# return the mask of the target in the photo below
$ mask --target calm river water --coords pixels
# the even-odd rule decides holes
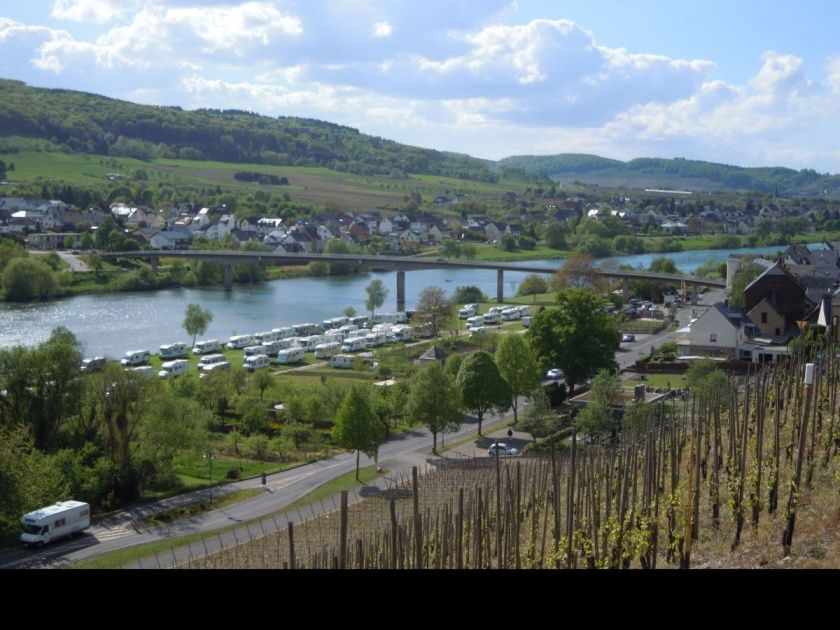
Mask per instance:
[[[179,341],[191,341],[181,327],[186,304],[197,303],[213,312],[213,320],[204,338],[225,339],[234,334],[251,333],[298,323],[315,322],[341,315],[344,307],[353,306],[359,314],[364,314],[365,288],[374,277],[381,279],[390,292],[381,311],[395,311],[396,272],[376,272],[348,278],[305,278],[273,281],[255,286],[234,286],[232,293],[225,293],[222,288],[178,289],[150,292],[79,296],[41,304],[17,305],[0,305],[0,347],[19,345],[35,345],[46,340],[54,326],[66,326],[83,342],[86,355],[102,355],[117,358],[130,349],[148,349],[155,353],[161,344]],[[496,275],[494,271],[423,270],[406,272],[406,304],[411,309],[422,290],[429,286],[441,286],[449,294],[459,285],[478,285],[489,297],[496,294]],[[655,257],[664,256],[674,260],[681,272],[690,273],[708,259],[724,261],[730,253],[770,254],[779,251],[779,247],[731,250],[701,250],[663,254],[645,254],[606,259],[646,268]],[[513,295],[526,273],[505,272],[505,295]],[[516,263],[522,265],[561,266],[562,258]]]

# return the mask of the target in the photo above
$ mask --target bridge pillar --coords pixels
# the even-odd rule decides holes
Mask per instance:
[[[631,298],[630,293],[629,282],[628,278],[622,278],[622,297],[625,303]]]
[[[396,279],[397,283],[396,290],[396,308],[398,312],[405,312],[405,270],[398,270]]]
[[[497,303],[504,303],[503,288],[503,283],[504,273],[503,269],[497,269]]]
[[[229,293],[232,289],[232,264],[225,264],[223,268],[224,276],[224,290]]]
[[[154,273],[157,273],[158,269],[159,261],[159,257],[155,256],[151,256],[153,257],[150,257],[150,262],[151,268]]]

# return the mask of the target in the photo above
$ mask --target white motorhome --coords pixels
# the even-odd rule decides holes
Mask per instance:
[[[494,312],[489,312],[483,316],[483,322],[485,325],[490,324],[500,324],[501,318],[498,312],[492,313]]]
[[[483,316],[479,315],[476,315],[467,319],[467,327],[472,327],[481,325],[485,322]]]
[[[337,330],[346,336],[347,336],[353,331],[359,330],[359,326],[355,324],[346,324],[342,326]]]
[[[343,354],[338,354],[330,357],[330,366],[334,368],[347,369],[352,368],[355,360],[355,358],[353,355]]]
[[[244,356],[247,357],[253,356],[261,354],[265,354],[265,349],[264,345],[256,345],[252,346],[244,347]]]
[[[126,352],[123,359],[120,362],[122,366],[136,366],[146,364],[150,359],[150,352],[146,350],[132,350]]]
[[[391,333],[400,341],[408,342],[412,340],[414,336],[414,329],[410,326],[403,325],[393,326]]]
[[[293,328],[289,327],[284,327],[277,329],[272,330],[277,333],[277,339],[284,339],[294,337],[295,335]]]
[[[264,354],[270,356],[275,356],[281,350],[286,348],[290,344],[286,344],[284,340],[276,340],[274,341],[264,341],[261,346],[262,350],[259,354]]]
[[[88,503],[73,500],[69,500],[51,505],[25,514],[21,519],[24,531],[20,538],[22,544],[40,546],[64,537],[79,533],[90,526],[90,507]]]
[[[377,347],[386,344],[386,334],[383,332],[375,332],[367,335],[364,338],[367,347]]]
[[[200,376],[202,378],[206,377],[214,373],[230,370],[230,363],[225,360],[202,366]]]
[[[460,319],[466,319],[473,316],[477,315],[479,310],[479,304],[466,304],[459,310],[458,315]]]
[[[320,335],[313,335],[306,337],[300,338],[298,341],[298,347],[304,348],[305,351],[313,351],[316,346],[324,342],[324,338]]]
[[[203,354],[214,353],[219,350],[219,342],[215,338],[210,340],[204,340],[196,342],[193,348],[193,354]]]
[[[259,354],[246,357],[243,366],[245,370],[252,371],[265,367],[268,367],[270,363],[269,357],[263,354]]]
[[[277,361],[280,364],[290,364],[305,362],[305,352],[303,348],[289,348],[278,352]]]
[[[350,339],[346,339],[340,349],[342,353],[355,352],[363,350],[367,347],[366,337],[357,337]]]
[[[337,330],[332,331],[328,332],[323,335],[323,343],[327,343],[338,342],[339,344],[344,341],[345,335]]]
[[[520,319],[522,315],[518,307],[505,308],[501,313],[502,320],[510,321]]]
[[[202,357],[198,362],[198,369],[201,370],[204,366],[225,361],[225,356],[222,354],[211,354]]]
[[[522,321],[522,326],[526,328],[530,326],[532,320],[532,316],[523,316]]]
[[[182,359],[176,359],[178,360],[168,361],[163,363],[161,369],[158,373],[159,378],[164,379],[173,378],[187,373],[189,365],[189,361]]]
[[[186,343],[170,343],[172,344],[161,345],[159,349],[159,355],[162,360],[166,360],[186,358],[188,351],[188,347]]]
[[[340,352],[341,344],[337,342],[330,342],[317,345],[314,350],[314,357],[319,359],[330,358]]]
[[[526,305],[522,305],[518,307],[519,312],[522,317],[529,316],[531,315],[530,306]]]
[[[279,339],[279,329],[272,329],[271,331],[259,332],[255,335],[258,342],[262,343],[271,342]]]
[[[153,367],[149,365],[133,367],[124,368],[128,371],[137,373],[145,377],[150,377],[154,376],[156,372]]]
[[[255,335],[235,335],[230,338],[226,345],[227,349],[242,349],[246,347],[254,345],[256,341]]]

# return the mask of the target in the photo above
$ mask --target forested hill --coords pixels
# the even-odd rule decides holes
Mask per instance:
[[[693,190],[732,190],[799,195],[840,195],[840,175],[821,174],[811,169],[797,170],[781,167],[767,167],[751,168],[678,158],[674,159],[640,158],[626,162],[585,154],[560,154],[548,156],[516,156],[506,158],[497,163],[501,167],[518,169],[532,175],[546,175],[556,180],[567,181],[575,180],[607,186],[622,186],[634,188],[681,188]]]
[[[0,135],[26,136],[50,141],[73,151],[141,158],[167,157],[232,162],[266,163],[284,166],[319,166],[361,174],[381,174],[401,176],[406,173],[441,175],[484,181],[496,181],[499,175],[490,170],[490,162],[465,155],[418,148],[363,134],[352,128],[315,120],[289,117],[274,118],[236,110],[183,110],[179,107],[146,106],[76,91],[35,88],[18,81],[0,79]]]

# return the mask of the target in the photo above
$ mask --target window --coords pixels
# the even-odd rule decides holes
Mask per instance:
[[[710,342],[712,343],[716,343],[717,341],[717,337],[716,333],[711,333],[710,336]]]
[[[776,336],[780,336],[781,334],[780,328],[775,328],[775,334]]]
[[[62,527],[66,524],[66,520],[63,518],[61,519],[57,519],[54,523],[54,527],[59,528],[57,527]]]
[[[762,312],[761,315],[761,323],[766,324],[767,322],[767,312]]]

